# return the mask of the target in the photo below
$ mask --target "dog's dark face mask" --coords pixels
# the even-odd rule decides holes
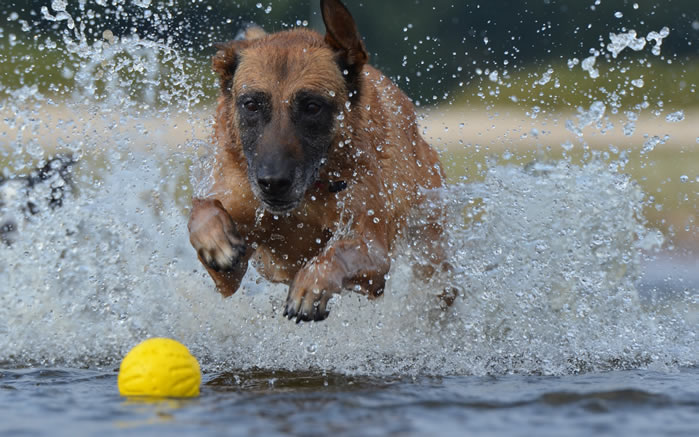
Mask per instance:
[[[329,94],[300,89],[293,93],[288,99],[280,98],[277,93],[258,89],[241,93],[235,99],[239,135],[248,167],[248,178],[253,191],[266,209],[274,213],[284,213],[292,210],[300,204],[306,192],[318,178],[319,170],[326,160],[335,132],[336,120],[340,110]]]

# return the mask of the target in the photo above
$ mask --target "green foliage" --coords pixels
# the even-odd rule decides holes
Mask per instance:
[[[591,49],[600,49],[610,32],[636,29],[641,36],[668,26],[671,34],[662,43],[666,59],[696,58],[699,35],[696,25],[698,18],[696,0],[666,0],[662,2],[643,0],[606,0],[595,6],[594,2],[553,0],[521,1],[388,0],[370,2],[345,0],[366,40],[373,63],[390,75],[415,99],[425,101],[442,100],[446,93],[475,78],[474,67],[497,69],[507,66],[512,70],[532,65],[544,65],[562,59],[588,56]],[[212,55],[211,42],[232,39],[244,23],[254,21],[272,32],[303,24],[322,30],[317,1],[264,0],[153,0],[147,9],[129,0],[105,0],[102,7],[92,0],[69,1],[68,12],[79,18],[89,39],[98,40],[107,28],[118,37],[137,33],[143,37],[168,41],[193,55]],[[0,26],[4,26],[5,35],[13,32],[21,39],[41,39],[52,35],[56,41],[65,30],[65,23],[55,23],[42,19],[41,6],[47,6],[50,13],[50,0],[8,0],[0,14]],[[616,11],[624,15],[620,18],[615,16]]]

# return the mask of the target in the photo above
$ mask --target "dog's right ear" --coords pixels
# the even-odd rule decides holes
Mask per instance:
[[[213,46],[218,50],[212,59],[212,68],[219,75],[221,90],[224,95],[229,93],[232,85],[233,77],[239,61],[239,51],[249,43],[243,40],[237,40],[221,43],[214,43]]]
[[[212,64],[213,70],[220,76],[221,89],[224,94],[230,91],[233,77],[239,61],[239,51],[251,44],[250,41],[261,38],[267,35],[263,29],[253,23],[247,23],[236,36],[234,40],[226,42],[213,44],[217,51],[212,60]]]

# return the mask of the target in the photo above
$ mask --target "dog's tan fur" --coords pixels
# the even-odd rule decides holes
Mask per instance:
[[[382,293],[396,241],[406,230],[406,215],[423,200],[423,190],[442,186],[444,176],[437,154],[419,135],[413,104],[395,84],[366,62],[368,58],[350,15],[338,0],[321,1],[328,34],[324,37],[312,30],[298,29],[267,35],[257,29],[248,32],[248,39],[226,44],[213,59],[214,68],[220,76],[224,92],[219,99],[216,117],[216,159],[215,182],[209,196],[194,200],[190,223],[190,240],[223,296],[235,293],[251,259],[266,279],[290,285],[285,314],[298,320],[320,320],[327,315],[326,302],[335,293],[348,289],[376,297]],[[315,184],[308,187],[300,203],[291,212],[275,215],[265,209],[249,179],[247,162],[241,143],[238,112],[235,97],[249,89],[264,90],[277,103],[270,127],[262,134],[290,156],[300,156],[305,152],[294,134],[287,112],[288,103],[301,89],[326,94],[341,111],[334,115],[331,143]],[[439,240],[441,228],[435,223],[423,226],[421,237],[430,243]],[[355,90],[340,66],[345,64],[356,71]],[[347,188],[336,193],[329,190],[330,183],[344,182]],[[435,264],[442,262],[435,248]],[[230,98],[225,95],[225,87],[230,87]]]

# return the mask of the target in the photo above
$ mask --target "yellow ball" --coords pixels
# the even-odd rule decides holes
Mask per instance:
[[[118,386],[121,396],[183,397],[194,397],[199,395],[201,379],[201,373],[198,361],[193,357],[185,346],[175,340],[164,338],[153,338],[144,341],[136,346],[126,355],[121,364],[118,377]]]

